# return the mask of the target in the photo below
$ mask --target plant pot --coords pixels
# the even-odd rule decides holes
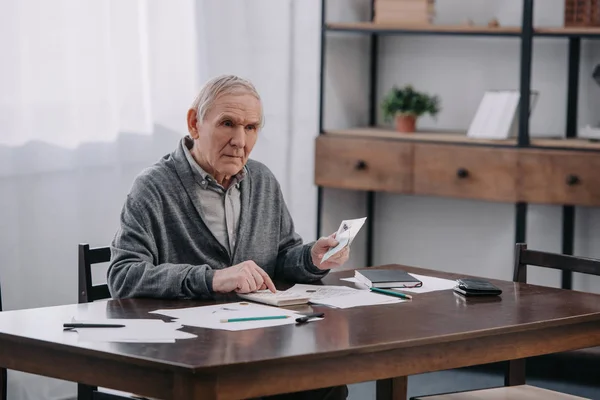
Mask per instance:
[[[414,133],[416,129],[416,115],[395,115],[395,127],[398,132],[405,133]]]

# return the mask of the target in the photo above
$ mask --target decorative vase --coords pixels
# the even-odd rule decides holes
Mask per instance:
[[[416,116],[409,114],[400,114],[395,116],[395,126],[397,131],[403,133],[414,133],[416,129]]]

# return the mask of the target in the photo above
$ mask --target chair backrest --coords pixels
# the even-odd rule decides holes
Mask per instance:
[[[95,285],[92,284],[92,265],[96,264],[109,262],[111,256],[110,247],[106,247],[90,248],[89,244],[79,244],[78,249],[78,273],[79,303],[86,303],[98,300],[110,298],[110,293],[107,284]]]
[[[527,250],[527,245],[523,243],[516,244],[513,281],[526,283],[527,277],[527,265],[547,268],[588,274],[600,276],[600,260],[596,259],[567,255],[531,250]]]
[[[600,260],[575,256],[531,250],[527,250],[527,244],[523,243],[517,243],[515,251],[515,258],[513,280],[515,282],[527,283],[527,266],[532,266],[596,275],[600,275]],[[525,384],[526,378],[525,359],[507,361],[504,377],[506,386],[511,386]]]

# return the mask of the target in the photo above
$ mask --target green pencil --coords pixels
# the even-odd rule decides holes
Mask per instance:
[[[398,292],[394,291],[371,287],[370,290],[376,292],[388,295],[399,297],[405,299],[412,299],[412,296]]]
[[[286,315],[281,315],[283,316],[274,316],[252,317],[238,318],[222,319],[221,321],[222,323],[231,322],[242,322],[253,321],[266,320],[285,319],[290,317]]]

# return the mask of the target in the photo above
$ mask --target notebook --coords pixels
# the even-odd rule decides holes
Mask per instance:
[[[305,295],[297,293],[282,291],[278,291],[274,294],[269,290],[262,290],[257,292],[241,294],[242,293],[237,293],[238,297],[248,300],[269,305],[280,307],[302,304],[307,304],[309,301],[309,297]]]
[[[406,272],[401,270],[392,270],[374,269],[364,270],[355,270],[355,279],[369,287],[382,288],[413,288],[422,286],[422,282]]]

